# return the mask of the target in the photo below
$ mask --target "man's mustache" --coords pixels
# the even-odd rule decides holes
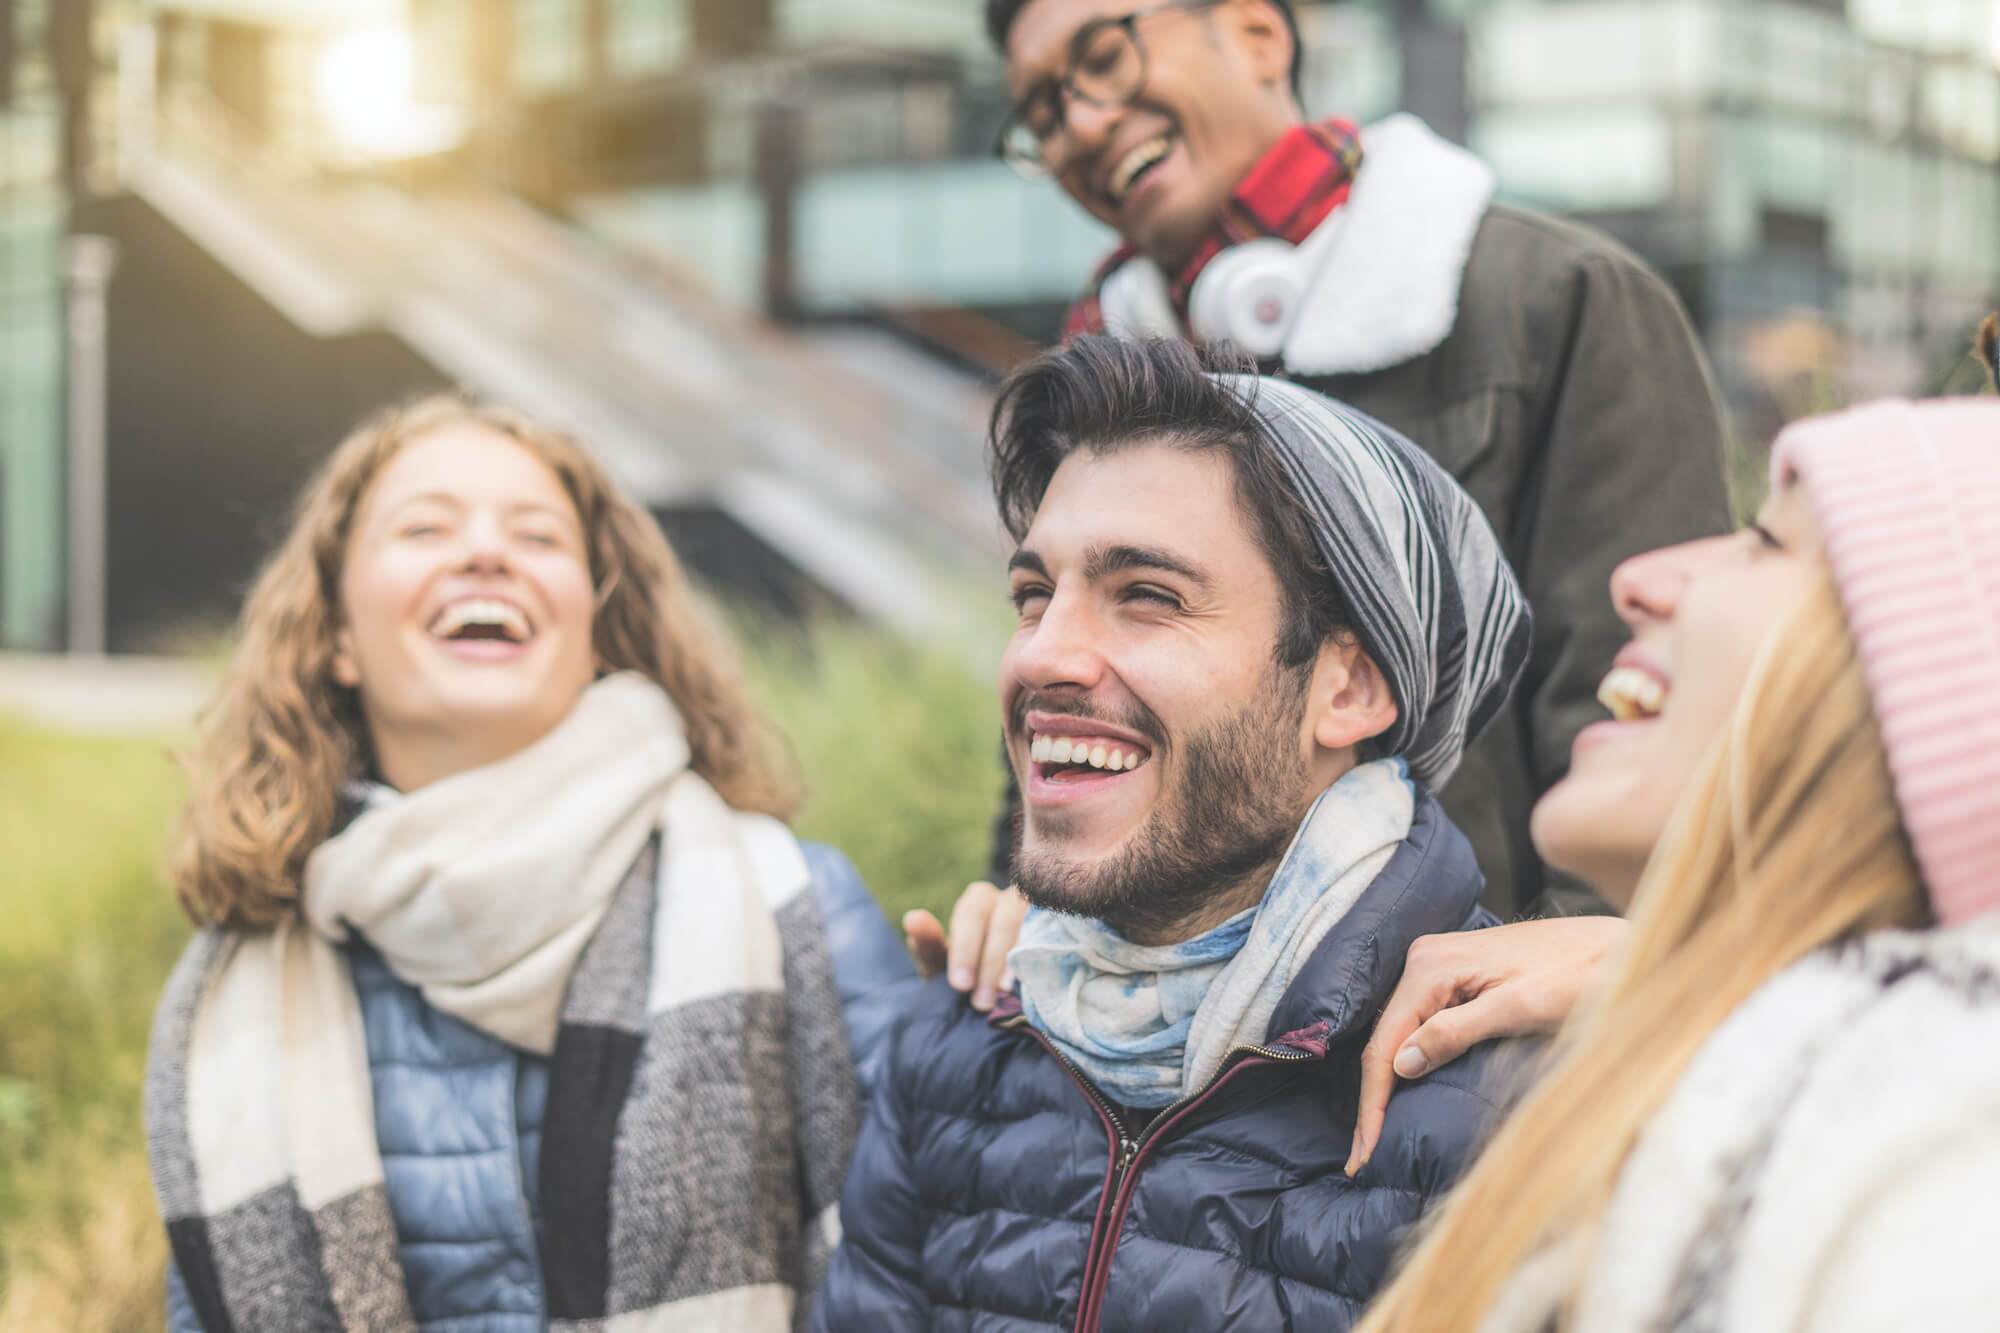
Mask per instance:
[[[1135,703],[1131,714],[1125,715],[1095,706],[1088,698],[1074,695],[1052,696],[1032,690],[1022,690],[1013,700],[1007,720],[1008,736],[1026,741],[1027,737],[1026,714],[1031,711],[1098,722],[1132,731],[1150,742],[1158,749],[1166,746],[1166,732],[1156,715],[1142,704]]]

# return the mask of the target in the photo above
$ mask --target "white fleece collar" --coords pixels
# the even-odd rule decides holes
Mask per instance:
[[[1283,362],[1292,373],[1311,375],[1372,372],[1394,366],[1436,349],[1456,326],[1459,293],[1477,230],[1492,200],[1496,180],[1489,165],[1438,136],[1414,116],[1400,113],[1362,131],[1364,158],[1346,203],[1300,247],[1301,258],[1310,268],[1309,296],[1285,343]]]
[[[1583,1277],[1571,1327],[1590,1333],[1645,1333],[1671,1326],[1744,1333],[1802,1326],[1828,1278],[1823,1267],[1846,1233],[1891,1194],[1915,1162],[1953,1149],[1969,1126],[1989,1126],[2000,1097],[2000,1069],[1987,1057],[2000,1039],[2000,917],[1990,916],[1951,929],[1878,931],[1851,945],[1817,950],[1764,983],[1711,1034],[1635,1141],[1594,1239],[1536,1256],[1512,1279],[1480,1325],[1481,1333],[1541,1333]],[[1983,1203],[1978,1217],[1937,1217],[1939,1228],[1991,1229],[1991,1212]],[[1984,1309],[1976,1320],[1912,1321],[1907,1327],[1985,1327]]]
[[[1495,175],[1485,163],[1435,134],[1415,116],[1399,114],[1361,131],[1364,159],[1347,200],[1297,250],[1308,277],[1308,295],[1285,342],[1281,361],[1289,372],[1310,376],[1371,372],[1400,364],[1437,348],[1455,327],[1459,294],[1473,241],[1494,193]],[[1108,276],[1099,295],[1107,328],[1124,336],[1183,336],[1169,297],[1167,278],[1151,260],[1135,259]]]

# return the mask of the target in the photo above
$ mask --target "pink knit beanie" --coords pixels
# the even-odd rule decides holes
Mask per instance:
[[[1827,556],[1863,663],[1904,823],[1941,924],[1955,924],[2000,906],[2000,712],[1987,695],[2000,668],[2000,399],[1886,401],[1798,423],[1781,434],[1773,449],[1772,484],[1803,483],[1823,532]]]

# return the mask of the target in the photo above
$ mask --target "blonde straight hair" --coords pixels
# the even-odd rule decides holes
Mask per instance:
[[[637,671],[659,684],[676,703],[686,726],[692,765],[736,809],[790,819],[800,788],[787,752],[748,697],[729,645],[704,614],[659,527],[575,440],[511,411],[453,396],[435,396],[386,412],[341,442],[302,493],[292,528],[260,573],[246,601],[236,642],[217,695],[201,719],[187,764],[192,781],[170,870],[180,903],[198,924],[251,929],[270,927],[295,910],[305,861],[334,825],[341,787],[369,766],[369,742],[357,694],[333,679],[332,662],[341,615],[337,598],[350,528],[371,482],[411,442],[445,427],[472,423],[522,447],[554,471],[581,519],[596,598],[593,645],[604,671]]]
[[[1605,1208],[1636,1140],[1704,1042],[1736,1007],[1773,975],[1816,948],[1872,929],[1927,922],[1929,906],[1902,827],[1864,676],[1830,578],[1825,578],[1765,644],[1724,734],[1673,815],[1636,891],[1628,953],[1592,1008],[1579,1012],[1554,1043],[1549,1070],[1503,1125],[1469,1174],[1440,1209],[1394,1282],[1368,1313],[1357,1333],[1472,1333],[1524,1263],[1558,1246],[1584,1255],[1559,1323],[1568,1326]]]

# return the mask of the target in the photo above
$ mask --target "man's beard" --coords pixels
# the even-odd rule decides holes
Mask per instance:
[[[1153,938],[1171,930],[1253,875],[1267,877],[1295,834],[1310,797],[1310,771],[1297,734],[1310,673],[1279,668],[1268,685],[1239,712],[1196,731],[1179,750],[1174,786],[1162,791],[1154,807],[1120,852],[1096,867],[1081,866],[1048,843],[1030,850],[1024,839],[1015,860],[1015,884],[1035,906],[1103,920],[1128,938]],[[1135,728],[1159,741],[1159,727]]]

